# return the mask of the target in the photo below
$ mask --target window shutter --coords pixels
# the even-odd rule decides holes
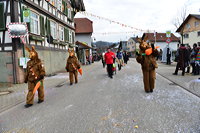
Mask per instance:
[[[64,28],[64,40],[66,43],[67,39],[67,28]]]
[[[4,3],[0,3],[0,31],[6,30],[5,29],[5,22],[4,9]]]
[[[49,36],[50,34],[50,21],[46,16],[46,21],[45,25],[46,31],[46,35]]]
[[[72,32],[72,42],[74,45],[75,41],[75,34],[76,33]]]
[[[71,11],[71,19],[74,19],[74,11]]]
[[[41,36],[45,36],[45,30],[44,21],[44,17],[42,16],[40,16],[40,34]]]
[[[66,2],[65,14],[67,17],[68,15],[68,7]]]
[[[63,7],[62,11],[65,15],[66,7],[66,2],[63,0],[62,3],[62,9]]]
[[[69,29],[67,29],[67,40],[69,43]]]

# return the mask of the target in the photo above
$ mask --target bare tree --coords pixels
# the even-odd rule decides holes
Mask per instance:
[[[176,27],[177,30],[185,20],[188,14],[187,4],[185,4],[178,12],[176,17],[172,20],[173,25]],[[182,29],[179,33],[181,36],[181,43],[183,43],[183,31]]]
[[[185,20],[188,14],[187,11],[187,7],[185,4],[178,12],[176,17],[172,20],[173,25],[178,29],[180,26]]]

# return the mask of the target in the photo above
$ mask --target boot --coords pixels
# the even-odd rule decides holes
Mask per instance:
[[[32,106],[34,104],[27,104],[26,103],[25,108],[28,108]]]
[[[43,100],[38,100],[38,102],[39,104],[45,101]]]

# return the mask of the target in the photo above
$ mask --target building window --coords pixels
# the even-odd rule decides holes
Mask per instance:
[[[189,38],[189,34],[184,34],[184,38]]]
[[[52,21],[50,21],[51,35],[53,38],[54,39],[58,38],[57,37],[56,23]]]
[[[199,22],[197,21],[195,21],[194,25],[196,26],[194,27],[198,27],[199,26]]]
[[[62,0],[57,0],[57,6],[58,10],[62,11]]]
[[[197,36],[200,36],[200,31],[198,31],[197,34]]]
[[[72,10],[68,9],[68,18],[71,18],[71,11]]]
[[[190,29],[190,24],[186,24],[186,28],[189,29]]]
[[[34,34],[40,34],[39,29],[39,15],[31,11],[30,24],[30,32]]]
[[[59,27],[59,39],[62,41],[64,41],[64,27],[60,26]]]

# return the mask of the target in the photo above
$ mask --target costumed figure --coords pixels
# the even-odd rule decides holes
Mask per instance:
[[[75,79],[75,83],[78,83],[78,70],[80,70],[80,65],[78,60],[76,56],[75,57],[75,53],[74,50],[72,50],[68,49],[69,55],[68,60],[67,58],[66,71],[69,72],[70,85],[73,85],[74,81],[74,77]]]
[[[138,37],[138,42],[140,43],[139,47],[140,49],[139,53],[136,53],[137,55],[136,59],[138,63],[140,63],[142,68],[143,76],[144,89],[146,93],[153,92],[153,90],[155,86],[155,81],[156,75],[155,68],[159,67],[158,66],[156,62],[156,58],[154,57],[157,57],[159,53],[157,49],[155,47],[154,49],[154,44],[150,44],[146,42],[146,39],[139,39]]]
[[[44,100],[44,89],[43,82],[45,74],[45,70],[43,65],[41,61],[38,57],[38,54],[33,46],[31,51],[27,46],[26,49],[29,53],[29,56],[30,60],[28,61],[25,76],[25,83],[28,83],[28,92],[26,100],[26,104],[25,107],[27,107],[27,108],[33,105],[34,101],[34,95],[37,89],[38,91],[38,103],[42,103]]]

